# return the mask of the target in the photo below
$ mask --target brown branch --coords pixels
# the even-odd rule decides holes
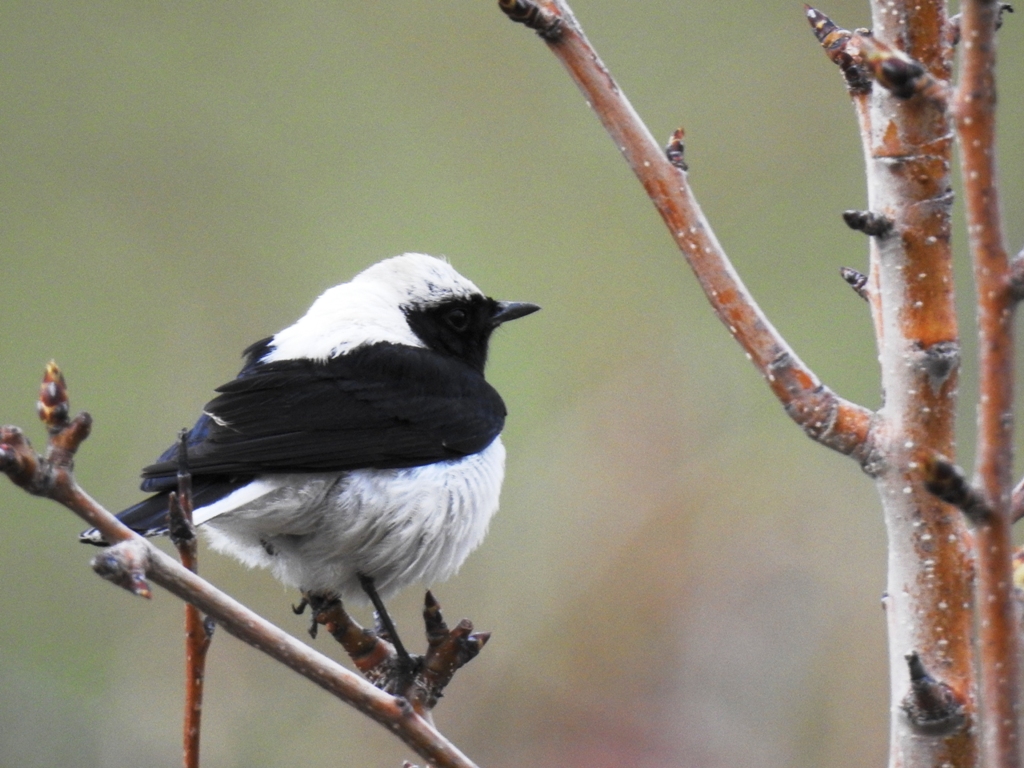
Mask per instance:
[[[1012,586],[1012,550],[1009,506],[1012,480],[1013,342],[1013,314],[1016,303],[1012,294],[1010,267],[1000,218],[995,149],[995,34],[1000,13],[999,3],[988,0],[964,0],[960,23],[961,79],[955,94],[954,114],[960,147],[969,243],[978,298],[979,368],[978,444],[976,454],[977,483],[994,513],[975,529],[977,573],[976,580],[984,763],[995,768],[1019,768],[1021,764],[1018,701],[1019,640]]]
[[[696,276],[717,316],[740,344],[790,416],[813,439],[837,451],[854,457],[865,467],[875,471],[872,432],[872,411],[837,396],[802,362],[761,311],[729,261],[693,195],[684,172],[669,161],[589,43],[567,3],[562,0],[545,0],[535,3],[530,0],[500,0],[503,11],[509,5],[534,6],[547,18],[560,19],[558,37],[545,39],[551,52],[560,60],[585,97],[642,184]]]
[[[185,603],[185,710],[183,722],[183,768],[199,768],[201,721],[206,658],[212,640],[215,623],[202,615],[195,606]],[[187,430],[182,430],[179,436],[178,461],[178,490],[169,494],[169,531],[171,540],[178,552],[182,565],[193,573],[198,573],[198,539],[192,520],[193,509],[191,476],[187,464]]]
[[[474,768],[474,764],[420,715],[406,699],[384,693],[334,661],[313,650],[196,575],[118,521],[78,486],[69,467],[75,452],[87,433],[90,420],[84,413],[72,420],[48,425],[51,436],[46,457],[37,455],[20,429],[8,426],[0,427],[0,471],[29,492],[59,502],[102,533],[108,543],[130,542],[127,546],[112,546],[95,560],[107,578],[146,591],[146,578],[201,610],[232,635],[277,660],[385,727],[431,764],[440,768]]]

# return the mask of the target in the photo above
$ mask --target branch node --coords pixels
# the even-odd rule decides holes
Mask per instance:
[[[909,670],[911,688],[900,705],[913,727],[921,733],[929,735],[945,735],[960,728],[965,722],[963,703],[949,686],[931,677],[926,670],[917,652],[913,651],[905,656]]]
[[[941,500],[958,507],[972,523],[981,523],[993,513],[983,497],[967,480],[962,470],[943,456],[936,455],[924,460],[924,483],[927,490]]]
[[[498,0],[499,7],[512,21],[523,24],[529,28],[535,30],[540,37],[549,42],[554,42],[560,39],[562,32],[562,20],[558,16],[543,9],[533,0]]]
[[[405,697],[400,695],[396,695],[394,700],[399,711],[400,716],[404,718],[408,718],[416,714],[416,710],[410,701]]]
[[[806,16],[816,37],[831,61],[840,67],[848,89],[851,95],[861,95],[870,92],[872,85],[871,79],[859,62],[859,49],[856,42],[857,38],[848,30],[840,28],[827,16],[809,5],[805,5]]]
[[[958,341],[942,341],[934,343],[922,348],[918,347],[911,356],[915,363],[927,374],[930,388],[933,394],[937,395],[952,373],[960,367],[960,347]]]
[[[897,98],[905,100],[917,96],[921,96],[944,108],[947,102],[948,87],[930,74],[922,64],[898,49],[893,48],[868,34],[858,34],[857,38],[860,48],[861,60],[878,83],[887,89]]]
[[[182,555],[183,562],[187,559],[194,560],[195,552],[196,529],[192,521],[192,482],[188,467],[187,452],[187,430],[180,430],[177,457],[177,470],[178,490],[168,494],[168,511],[169,519],[168,532],[172,542]],[[188,552],[182,553],[182,548],[188,548]]]
[[[46,496],[54,485],[53,472],[33,449],[30,442],[21,429],[15,426],[0,427],[0,469],[17,485],[33,495]]]
[[[98,575],[136,595],[149,599],[152,593],[145,577],[149,562],[149,553],[147,545],[143,541],[127,540],[112,546],[91,560],[91,566]]]
[[[66,468],[70,469],[73,465],[73,458],[81,444],[91,434],[92,420],[91,414],[82,411],[63,427],[50,435],[46,456],[55,468]]]
[[[868,280],[867,275],[849,267],[840,267],[840,273],[842,277],[859,296],[866,301],[870,299],[867,286]]]
[[[685,160],[684,155],[685,148],[683,140],[684,136],[684,130],[681,126],[673,132],[665,148],[666,157],[672,165],[682,171],[688,171],[688,166]]]
[[[883,237],[890,233],[894,225],[892,220],[887,216],[869,211],[855,210],[850,209],[843,212],[842,217],[847,226],[852,229],[873,237]]]

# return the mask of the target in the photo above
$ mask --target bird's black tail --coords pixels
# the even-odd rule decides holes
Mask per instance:
[[[162,492],[152,496],[122,511],[116,515],[120,521],[139,534],[148,537],[163,535],[168,532],[168,492]],[[211,504],[250,482],[252,477],[242,478],[220,478],[199,480],[194,483],[192,495],[193,505],[195,509]],[[83,532],[79,535],[80,542],[103,546],[109,545],[99,530],[94,528]]]

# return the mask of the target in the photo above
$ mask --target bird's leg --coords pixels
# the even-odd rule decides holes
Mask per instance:
[[[399,637],[394,624],[382,600],[376,590],[373,578],[362,574],[358,574],[361,586],[375,608],[378,620],[383,627],[398,656],[399,662],[404,669],[411,670],[413,666],[412,659],[402,643]]]

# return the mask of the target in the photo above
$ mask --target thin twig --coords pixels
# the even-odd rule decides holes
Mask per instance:
[[[535,3],[530,0],[515,0],[515,6],[534,4],[545,17],[560,19],[557,38],[544,38],[553,54],[560,60],[585,97],[642,184],[696,276],[717,316],[747,353],[789,415],[813,439],[841,453],[851,455],[867,467],[874,456],[871,437],[872,411],[837,396],[803,363],[762,312],[735,271],[700,208],[688,184],[686,173],[669,161],[663,148],[656,142],[583,33],[567,3],[557,0]]]
[[[814,33],[829,59],[840,68],[855,112],[866,155],[870,156],[871,149],[867,138],[873,134],[872,125],[871,98],[874,82],[862,61],[860,47],[861,36],[838,26],[825,14],[805,4],[805,14]],[[879,290],[880,282],[878,251],[880,241],[873,236],[870,244],[871,256],[868,272],[862,295],[870,304],[876,338],[883,338],[883,320]],[[883,234],[888,234],[892,227],[892,219],[881,214],[873,214],[883,218],[889,225]],[[844,220],[850,225],[844,212]]]
[[[1019,639],[1012,585],[1012,549],[1009,506],[1012,480],[1013,342],[1013,314],[1016,303],[1011,293],[1010,270],[1000,217],[995,148],[995,38],[1000,4],[991,0],[964,0],[960,24],[961,80],[956,91],[954,113],[960,146],[969,242],[978,297],[979,352],[979,392],[976,472],[980,488],[995,513],[975,529],[976,553],[980,691],[984,764],[993,768],[1019,768],[1021,764],[1018,701]]]
[[[215,623],[202,616],[201,612],[193,605],[185,603],[185,710],[183,722],[183,768],[199,768],[202,708],[206,658],[212,640]],[[169,525],[171,539],[179,554],[182,565],[193,573],[198,573],[198,540],[192,520],[193,509],[191,476],[188,469],[187,454],[187,431],[183,430],[179,436],[178,461],[178,490],[169,494]]]

